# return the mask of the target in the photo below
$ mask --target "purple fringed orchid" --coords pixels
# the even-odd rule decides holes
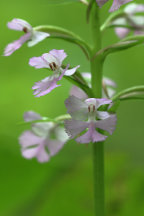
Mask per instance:
[[[144,4],[138,4],[132,3],[134,4],[129,4],[129,5],[125,7],[124,11],[126,15],[127,16],[121,17],[113,21],[112,24],[117,25],[129,26],[131,28],[123,27],[119,27],[115,28],[115,31],[117,35],[120,39],[122,39],[127,36],[130,32],[131,30],[135,32],[133,33],[136,35],[140,34],[144,34],[144,16],[142,15],[135,15],[138,13],[143,13],[144,11]]]
[[[107,137],[96,129],[100,129],[108,132],[112,134],[115,128],[117,119],[115,114],[111,114],[105,111],[98,111],[98,108],[103,105],[107,104],[111,105],[112,101],[111,100],[102,98],[103,99],[90,98],[83,101],[74,96],[70,96],[65,102],[66,107],[68,111],[72,118],[71,120],[67,120],[65,121],[65,125],[66,131],[70,137],[71,138],[75,138],[77,135],[76,141],[79,143],[99,142],[104,141]]]
[[[112,12],[119,9],[121,5],[123,5],[133,0],[113,0],[113,3],[109,11]],[[97,4],[101,7],[107,2],[110,0],[96,0]]]
[[[14,18],[10,23],[9,21],[7,25],[9,27],[7,28],[18,31],[24,31],[22,32],[26,33],[17,40],[7,45],[7,46],[4,51],[4,56],[9,56],[15,51],[21,47],[26,41],[29,47],[30,47],[35,45],[46,38],[50,36],[50,34],[43,32],[41,32],[34,30],[30,24],[24,20]]]
[[[103,86],[102,97],[104,98],[106,97],[111,98],[115,93],[114,87],[115,88],[117,87],[116,83],[112,80],[106,77],[104,77],[103,80]],[[76,86],[72,86],[71,90],[70,91],[70,95],[76,96],[77,98],[82,99],[83,99],[83,100],[88,98],[88,96],[83,90]],[[81,73],[81,74],[83,77],[88,83],[89,87],[91,87],[91,74],[87,72],[83,72],[85,73]],[[107,96],[105,92],[106,90],[107,94]],[[104,90],[105,89],[105,91]]]
[[[49,161],[51,157],[58,153],[62,148],[68,139],[68,137],[64,129],[60,126],[59,125],[52,122],[39,122],[35,123],[32,123],[32,127],[31,130],[24,131],[19,138],[19,142],[21,146],[22,156],[28,159],[37,158],[38,161],[42,163],[45,162]],[[24,113],[24,119],[26,122],[30,122],[36,120],[41,120],[42,118],[40,115],[32,111],[31,111]]]
[[[58,50],[54,49],[47,53],[46,53],[39,57],[34,57],[30,59],[29,64],[32,66],[36,68],[48,68],[52,70],[53,71],[53,75],[49,76],[42,80],[36,83],[35,84],[32,88],[34,90],[34,94],[36,98],[37,97],[43,96],[47,94],[53,90],[55,88],[60,86],[62,85],[56,83],[62,79],[65,74],[65,76],[69,76],[73,75],[80,66],[79,65],[73,68],[68,70],[69,65],[64,69],[62,68],[62,64],[63,60],[67,57],[67,54],[63,51],[65,50]]]

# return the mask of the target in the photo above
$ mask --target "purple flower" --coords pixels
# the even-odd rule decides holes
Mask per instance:
[[[64,70],[62,67],[62,63],[63,61],[67,56],[64,50],[59,50],[53,49],[55,50],[52,50],[48,53],[46,53],[39,57],[34,57],[30,59],[29,64],[34,67],[37,68],[48,68],[52,70],[54,74],[36,83],[35,84],[32,88],[34,91],[34,95],[37,97],[43,96],[47,94],[53,90],[53,89],[62,85],[56,83],[61,80],[64,75],[66,76],[70,76],[73,75],[80,66],[79,65],[73,68],[68,70],[68,68],[69,64]]]
[[[31,130],[24,131],[19,138],[19,142],[21,146],[22,156],[28,159],[37,158],[38,161],[42,163],[50,160],[50,158],[59,152],[64,145],[68,139],[68,137],[66,133],[65,132],[64,128],[59,125],[52,122],[38,122],[36,123],[32,123],[32,127]],[[24,119],[26,122],[30,122],[36,120],[41,120],[42,118],[40,115],[32,111],[31,111],[24,113]]]
[[[109,11],[112,12],[119,9],[121,5],[125,4],[133,0],[113,0],[113,3]],[[101,7],[107,2],[109,1],[107,0],[96,0],[97,4]]]
[[[116,90],[112,89],[117,87],[116,83],[112,80],[106,77],[104,77],[103,80],[103,87],[106,88],[107,93],[110,99],[115,93],[115,91]],[[70,95],[73,95],[80,99],[84,99],[83,100],[88,98],[88,96],[83,90],[76,86],[72,86],[71,90],[70,91]],[[81,74],[83,77],[87,82],[90,88],[91,86],[91,74],[87,72]],[[102,92],[102,95],[104,98],[108,96],[106,95],[104,89]]]
[[[90,98],[84,101],[82,101],[74,96],[70,96],[65,102],[66,107],[68,111],[72,118],[71,120],[67,120],[65,121],[65,125],[66,131],[70,137],[71,138],[75,138],[77,135],[76,141],[80,143],[98,142],[103,141],[108,138],[96,129],[100,129],[108,132],[112,134],[115,128],[116,124],[116,116],[115,114],[111,114],[105,111],[99,111],[98,108],[103,105],[106,104],[111,104],[112,102],[111,100],[102,98],[103,99]]]
[[[134,4],[129,4],[129,5],[125,7],[124,12],[125,12],[125,16],[117,19],[112,22],[112,25],[117,25],[130,26],[130,28],[124,27],[116,27],[115,30],[116,33],[119,38],[121,39],[125,37],[130,33],[131,29],[134,31],[134,34],[144,34],[144,16],[140,15],[137,15],[137,13],[139,13],[144,12],[144,4],[138,4],[132,3]]]
[[[8,22],[7,26],[9,27],[7,28],[18,31],[24,31],[22,32],[26,33],[17,40],[7,45],[4,52],[4,56],[9,56],[15,51],[21,47],[24,43],[28,41],[28,46],[30,47],[35,45],[46,38],[50,36],[48,33],[43,32],[35,31],[29,23],[24,20],[14,18],[11,22]]]

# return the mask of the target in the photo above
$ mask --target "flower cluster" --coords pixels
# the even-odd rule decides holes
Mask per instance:
[[[73,75],[80,66],[79,65],[71,69],[68,69],[69,65],[64,69],[62,68],[62,64],[63,60],[67,57],[67,54],[63,51],[65,50],[54,50],[56,49],[52,50],[48,53],[46,53],[39,57],[34,57],[30,59],[29,64],[34,67],[37,68],[48,68],[52,70],[53,71],[53,75],[49,76],[42,80],[36,83],[35,84],[32,89],[34,90],[34,95],[37,97],[39,97],[47,94],[53,90],[55,88],[60,86],[61,85],[56,83],[62,79],[65,74],[65,76],[69,76]]]
[[[68,137],[63,127],[62,128],[60,124],[58,124],[51,122],[39,122],[33,123],[33,121],[40,120],[42,120],[42,118],[39,114],[32,111],[31,111],[24,113],[24,120],[31,123],[31,130],[24,131],[20,137],[19,138],[19,142],[21,146],[21,149],[23,157],[30,159],[35,157],[40,163],[49,161],[51,157],[58,153],[64,145],[68,139]]]
[[[106,131],[112,134],[115,128],[116,122],[116,115],[114,114],[110,114],[109,112],[105,111],[101,111],[97,110],[103,105],[107,105],[106,104],[110,105],[112,102],[111,100],[102,98],[103,99],[90,98],[83,101],[74,96],[70,96],[65,102],[68,112],[71,115],[72,119],[70,120],[66,120],[65,123],[66,132],[69,134],[71,138],[75,138],[77,135],[76,141],[80,143],[84,143],[97,142],[103,141],[108,137],[104,135],[99,131],[96,129],[102,129],[100,130]],[[83,135],[82,132],[86,132]]]

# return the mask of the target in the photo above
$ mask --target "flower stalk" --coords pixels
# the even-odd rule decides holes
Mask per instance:
[[[96,2],[94,0],[93,2],[92,15],[91,20],[92,28],[93,40],[94,46],[92,51],[91,70],[92,78],[91,82],[93,94],[96,98],[101,98],[102,96],[102,76],[103,62],[100,54],[95,59],[93,59],[93,55],[101,49],[101,36],[100,25],[99,12],[99,8]],[[94,181],[94,199],[95,215],[98,216],[104,216],[104,166],[104,142],[100,142],[96,143],[93,143],[93,161]]]

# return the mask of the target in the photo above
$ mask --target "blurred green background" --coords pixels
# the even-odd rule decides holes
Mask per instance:
[[[68,96],[71,85],[65,80],[62,81],[62,87],[57,88],[48,95],[38,98],[34,98],[31,88],[35,81],[41,80],[48,74],[44,69],[36,70],[28,65],[29,57],[38,56],[52,49],[64,49],[68,55],[66,62],[70,62],[71,66],[81,64],[80,71],[83,72],[89,71],[89,64],[84,55],[79,48],[72,44],[63,41],[52,39],[48,39],[31,48],[27,48],[26,44],[19,50],[9,57],[2,57],[4,48],[7,44],[18,38],[22,33],[10,30],[6,27],[6,23],[14,18],[21,18],[26,20],[34,26],[45,24],[61,26],[73,31],[91,43],[91,34],[90,27],[86,22],[85,14],[86,12],[86,7],[80,3],[55,5],[49,5],[48,0],[36,1],[32,0],[23,2],[16,0],[12,2],[10,1],[0,2],[0,25],[1,29],[0,40],[1,44],[0,49],[1,56],[0,58],[1,82],[0,86],[1,90],[0,105],[1,110],[0,143],[0,216],[45,216],[49,215],[54,216],[60,215],[65,216],[89,216],[93,215],[93,183],[91,153],[91,146],[79,145],[74,141],[68,142],[63,150],[48,163],[44,164],[39,164],[35,159],[28,161],[21,156],[20,149],[18,142],[18,136],[28,127],[16,125],[22,120],[24,111],[34,110],[44,116],[54,117],[66,112],[64,101]],[[122,102],[118,111],[118,121],[117,128],[113,135],[107,139],[105,146],[106,179],[106,196],[107,216],[123,216],[144,215],[144,138],[144,101],[129,101],[127,102]],[[106,61],[104,67],[104,74],[117,82],[119,90],[136,85],[140,85],[144,84],[144,46],[143,45],[109,56]],[[103,37],[103,46],[110,44],[118,40],[112,29],[106,31]],[[112,0],[101,9],[101,21],[103,22],[108,15],[108,10]],[[142,0],[134,2],[142,3]]]

